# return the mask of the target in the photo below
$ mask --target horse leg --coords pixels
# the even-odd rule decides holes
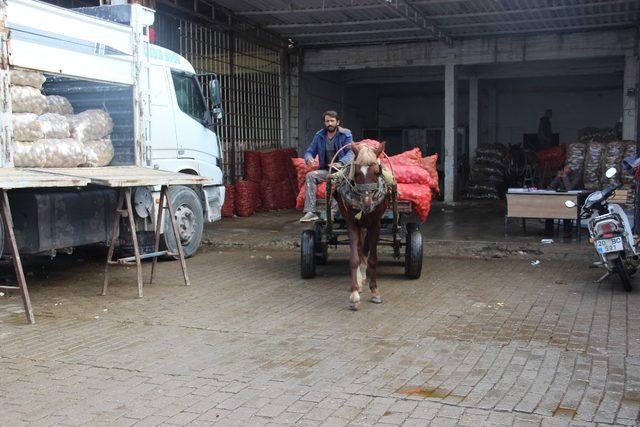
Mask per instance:
[[[367,269],[366,273],[369,280],[369,285],[372,295],[370,301],[377,304],[382,303],[382,298],[377,286],[377,247],[379,235],[379,224],[371,230],[369,230],[369,243],[370,247],[368,256]]]
[[[371,243],[370,234],[367,230],[363,230],[364,235],[360,257],[359,272],[362,279],[360,284],[361,292],[364,285],[369,283],[369,276],[367,271],[368,267],[368,259],[370,251],[370,247]]]
[[[360,229],[359,234],[358,256],[359,260],[359,264],[357,273],[358,277],[358,291],[362,293],[364,285],[367,283],[367,262],[368,248],[367,244],[368,240],[368,237],[366,229]]]
[[[358,310],[360,304],[360,300],[358,278],[358,269],[360,262],[359,252],[360,242],[360,234],[358,229],[354,226],[349,226],[348,232],[350,244],[350,260],[351,282],[349,304],[350,310]]]

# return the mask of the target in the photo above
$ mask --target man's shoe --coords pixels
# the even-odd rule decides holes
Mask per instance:
[[[304,216],[298,221],[303,222],[311,222],[316,221],[320,219],[317,214],[316,214],[313,212],[308,212],[304,214]]]

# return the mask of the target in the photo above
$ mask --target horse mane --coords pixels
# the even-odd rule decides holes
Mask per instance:
[[[362,144],[358,146],[358,156],[354,159],[353,163],[357,165],[365,166],[372,165],[376,163],[378,159],[376,151],[373,147],[367,144]]]

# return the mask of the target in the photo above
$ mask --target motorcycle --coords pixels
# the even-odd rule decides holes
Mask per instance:
[[[621,280],[625,291],[630,292],[632,288],[630,277],[635,273],[640,263],[636,242],[627,216],[623,209],[617,204],[607,202],[622,184],[615,184],[607,187],[602,190],[591,193],[585,200],[580,211],[580,219],[588,219],[588,228],[590,239],[600,257],[600,261],[594,263],[594,267],[607,269],[606,273],[595,282],[601,282],[613,273],[617,273]],[[611,168],[606,171],[605,176],[611,180],[617,173],[616,168]],[[569,200],[564,203],[567,208],[575,208],[576,204]]]

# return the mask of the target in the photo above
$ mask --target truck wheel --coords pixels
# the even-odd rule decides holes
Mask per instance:
[[[302,232],[301,239],[301,258],[300,263],[301,273],[301,277],[306,279],[315,277],[316,271],[315,246],[315,234],[314,230],[306,230]]]
[[[199,197],[193,189],[185,186],[176,186],[169,189],[168,195],[171,199],[177,226],[185,257],[187,258],[193,256],[199,248],[202,238],[204,222],[204,218],[202,204]],[[168,217],[168,210],[166,210],[163,227],[163,233],[164,244],[169,252],[177,254],[173,256],[174,260],[179,258],[171,223]]]
[[[407,233],[405,245],[405,277],[412,279],[418,279],[421,275],[423,252],[422,236],[419,224],[414,223],[408,223],[406,227],[407,229]]]
[[[616,268],[618,274],[622,282],[625,291],[629,293],[632,289],[629,273],[624,265],[623,259],[619,257],[614,260],[614,264]]]

